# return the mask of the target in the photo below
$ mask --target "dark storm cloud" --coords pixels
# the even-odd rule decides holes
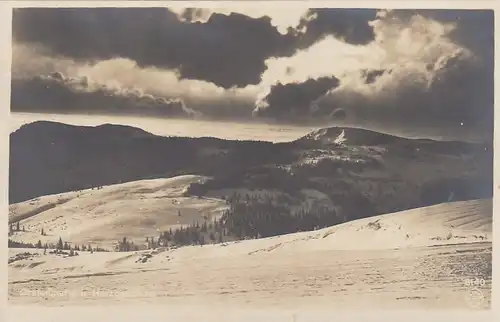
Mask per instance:
[[[346,111],[341,108],[337,108],[332,111],[331,106],[318,106],[315,100],[320,100],[323,96],[340,85],[341,81],[333,76],[331,77],[323,77],[316,79],[310,79],[301,83],[276,84],[271,87],[267,95],[256,103],[256,108],[254,112],[254,116],[272,118],[277,120],[282,119],[289,119],[295,121],[300,121],[300,118],[320,118],[331,117],[336,120],[345,119],[347,115]],[[375,82],[377,78],[385,74],[390,74],[391,70],[377,69],[365,69],[360,71],[360,76],[366,84],[371,84]]]
[[[316,79],[310,79],[301,83],[290,83],[284,85],[280,83],[274,85],[270,88],[270,92],[258,103],[255,111],[255,115],[264,117],[277,118],[289,118],[295,120],[309,116],[311,112],[311,103],[316,99],[327,93],[331,89],[336,87],[339,83],[338,78],[333,77],[324,77]]]
[[[305,49],[327,35],[333,35],[352,43],[365,43],[373,38],[373,32],[367,22],[374,14],[375,10],[332,9],[311,9],[296,28],[289,28],[288,34],[282,34],[273,26],[269,17],[253,18],[235,13],[229,15],[214,13],[203,23],[196,20],[207,13],[201,8],[187,8],[180,16],[164,8],[25,8],[13,10],[13,41],[46,46],[55,54],[87,61],[96,61],[119,57],[132,59],[141,67],[155,67],[178,70],[179,78],[205,80],[224,88],[243,87],[260,83],[262,73],[266,70],[265,60],[272,57],[289,57],[301,49]]]
[[[50,75],[16,79],[12,79],[11,96],[11,111],[27,111],[31,112],[46,111],[71,113],[72,112],[85,112],[108,113],[117,112],[121,114],[134,114],[181,117],[191,117],[196,116],[196,112],[184,106],[183,100],[165,98],[143,93],[138,90],[113,88],[97,84],[89,83],[88,78],[70,78],[56,71]]]
[[[370,43],[374,38],[373,28],[369,25],[369,21],[375,19],[377,10],[373,9],[346,9],[322,8],[320,9],[309,9],[305,16],[301,20],[298,26],[297,30],[305,30],[301,36],[301,46],[306,47],[314,43],[328,35],[332,35],[343,40],[348,43],[357,45]]]
[[[212,14],[206,23],[191,23],[180,20],[177,15],[164,8],[31,8],[14,10],[13,19],[13,37],[16,42],[27,42],[41,44],[51,49],[56,54],[83,60],[101,60],[122,57],[133,59],[140,67],[151,66],[170,69],[177,69],[181,78],[205,80],[225,88],[238,87],[259,83],[261,75],[266,68],[265,59],[275,56],[286,56],[294,53],[294,38],[290,35],[281,35],[270,23],[270,18],[255,19],[239,14],[224,15],[220,14]]]

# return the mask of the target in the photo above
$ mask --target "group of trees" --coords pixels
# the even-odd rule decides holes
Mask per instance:
[[[18,232],[23,231],[23,232],[25,231],[25,227],[23,225],[21,228],[20,223],[20,221],[18,221],[14,224],[15,223],[10,223],[9,226],[9,231],[8,235],[10,236],[14,234],[14,232]]]
[[[229,209],[225,211],[221,219],[221,224],[227,229],[229,233],[239,239],[244,238],[257,238],[273,236],[301,231],[308,231],[322,228],[341,223],[342,219],[337,214],[335,210],[325,206],[320,205],[316,205],[309,207],[298,207],[296,210],[294,204],[282,204],[256,198],[231,198],[229,204]]]
[[[36,248],[35,244],[30,243],[18,242],[20,241],[15,241],[9,238],[8,241],[8,247],[11,248]]]
[[[232,240],[269,237],[289,233],[319,229],[344,222],[345,218],[338,216],[335,210],[325,206],[317,205],[311,208],[301,207],[295,208],[294,203],[283,203],[277,202],[277,198],[243,195],[235,194],[227,198],[228,208],[219,219],[207,220],[201,224],[197,222],[185,227],[174,230],[170,229],[161,233],[156,240],[152,238],[146,238],[147,248],[155,248],[159,246],[174,246],[201,245],[213,243],[221,243]],[[117,249],[124,251],[133,250],[133,248],[128,246],[125,238]],[[287,198],[283,196],[282,201]]]
[[[170,229],[167,231],[162,232],[156,237],[146,237],[144,248],[125,237],[118,243],[115,249],[122,252],[133,251],[137,251],[141,249],[155,249],[158,247],[197,245],[203,245],[213,243],[221,243],[230,238],[228,230],[222,225],[220,220],[214,220],[201,223],[195,223],[188,226],[184,226],[174,230]]]
[[[139,250],[139,246],[134,244],[134,242],[127,239],[127,237],[123,237],[123,238],[118,244],[115,249],[115,250],[120,252],[137,251]]]
[[[61,240],[63,238],[59,238],[57,243],[43,243],[40,239],[36,244],[31,243],[27,243],[20,241],[15,241],[9,238],[8,241],[8,248],[24,248],[49,249],[53,249],[61,251],[82,251],[97,252],[101,252],[108,251],[98,246],[93,247],[89,244],[87,245],[81,244],[83,245],[76,245],[78,244],[72,246],[69,242]]]
[[[219,220],[215,220],[211,221],[206,221],[201,224],[197,222],[186,227],[182,227],[173,231],[171,229],[160,234],[158,241],[161,246],[171,245],[181,246],[188,245],[202,245],[216,242],[221,243],[227,240],[228,232],[223,226]]]

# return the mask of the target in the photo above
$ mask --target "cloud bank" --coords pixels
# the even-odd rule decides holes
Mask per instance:
[[[67,77],[58,71],[46,76],[37,76],[30,79],[18,80],[14,79],[12,83],[11,105],[14,109],[26,107],[36,106],[47,111],[71,113],[84,110],[88,112],[103,113],[117,112],[136,113],[140,111],[142,115],[181,117],[195,117],[200,114],[186,107],[183,101],[179,99],[167,99],[143,93],[137,90],[129,90],[100,84],[89,81],[87,77],[77,78]],[[104,112],[101,106],[106,106]]]

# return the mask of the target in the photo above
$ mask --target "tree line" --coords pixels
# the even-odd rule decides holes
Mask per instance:
[[[71,245],[68,241],[63,241],[60,236],[57,243],[44,243],[40,240],[36,243],[30,243],[19,241],[15,241],[9,238],[8,241],[8,248],[24,248],[43,249],[47,250],[48,249],[53,249],[63,251],[80,251],[99,252],[103,252],[108,251],[98,246],[94,246],[94,247],[90,244],[84,245],[86,244],[78,245],[79,244]]]
[[[303,208],[294,209],[288,204],[278,203],[271,198],[235,194],[227,198],[228,209],[224,211],[221,217],[205,221],[201,223],[197,222],[174,230],[170,229],[162,232],[157,237],[146,237],[145,244],[147,249],[153,249],[160,247],[214,244],[235,240],[261,238],[302,231],[307,231],[324,228],[344,222],[346,218],[338,216],[335,210],[324,206],[317,205],[311,208]],[[125,237],[116,246],[116,251],[130,251],[142,249]]]

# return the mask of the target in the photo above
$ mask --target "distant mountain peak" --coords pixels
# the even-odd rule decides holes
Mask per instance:
[[[332,127],[328,128],[324,128],[313,131],[298,140],[299,141],[314,141],[322,144],[345,145],[380,145],[392,143],[392,142],[402,140],[410,140],[399,137],[364,129],[343,127]]]
[[[24,124],[12,134],[19,135],[33,135],[38,137],[47,135],[61,137],[79,135],[85,133],[99,136],[124,137],[150,136],[154,135],[139,128],[126,125],[112,124],[108,123],[95,126],[89,126],[73,125],[52,121],[35,121],[35,122]]]

